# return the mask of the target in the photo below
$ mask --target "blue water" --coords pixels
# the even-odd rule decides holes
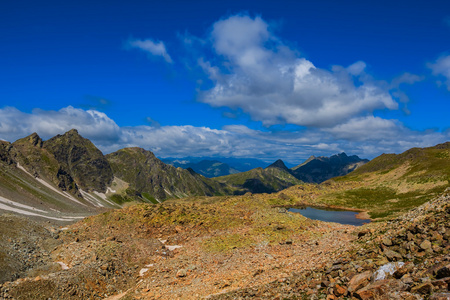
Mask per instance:
[[[307,207],[302,209],[294,208],[290,208],[289,211],[299,213],[305,217],[310,219],[323,221],[328,222],[332,222],[349,225],[358,226],[362,226],[363,224],[370,223],[370,219],[357,219],[356,216],[359,212],[349,211],[342,211],[328,210],[318,209],[310,207]]]

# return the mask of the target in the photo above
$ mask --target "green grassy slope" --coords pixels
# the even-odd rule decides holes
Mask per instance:
[[[234,190],[233,194],[245,194],[246,192],[257,193],[271,193],[279,191],[291,186],[302,183],[302,181],[297,179],[289,173],[288,169],[284,167],[270,166],[264,169],[258,168],[245,172],[213,178],[218,181],[218,182],[232,186]]]
[[[305,197],[302,190],[291,190],[286,192],[296,199],[308,202],[347,207],[351,207],[369,211],[371,218],[385,217],[402,212],[419,205],[441,193],[450,185],[450,142],[427,148],[414,148],[397,155],[393,154],[383,154],[345,176],[333,178],[316,187],[311,193],[312,197]]]
[[[208,196],[225,194],[225,191],[221,184],[197,174],[191,170],[186,170],[165,164],[154,156],[152,152],[139,148],[125,148],[106,156],[116,176],[130,184],[128,192],[152,201],[156,199],[160,201],[169,198],[179,198],[189,196],[204,195]]]

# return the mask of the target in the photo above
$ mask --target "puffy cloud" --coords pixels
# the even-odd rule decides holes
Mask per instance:
[[[445,85],[446,85],[448,90],[450,91],[450,55],[446,55],[448,56],[442,56],[439,58],[433,63],[429,63],[427,66],[432,70],[432,74],[438,76],[442,76],[446,78]]]
[[[0,110],[0,136],[6,140],[13,141],[35,132],[44,138],[49,138],[58,134],[61,134],[73,128],[77,128],[85,137],[100,142],[118,139],[120,129],[118,125],[105,114],[95,110],[84,110],[69,106],[58,111],[47,111],[39,109],[35,109],[30,113],[24,113],[12,107],[7,107]]]
[[[432,131],[420,132],[411,130],[394,120],[386,120],[375,117],[356,118],[330,128],[303,129],[295,132],[281,131],[276,132],[255,130],[242,125],[234,125],[226,126],[221,129],[212,129],[207,127],[181,126],[134,126],[120,127],[104,113],[93,110],[84,110],[69,106],[56,111],[34,110],[29,114],[10,107],[0,109],[0,139],[12,141],[26,136],[36,131],[42,138],[46,139],[74,128],[78,129],[79,133],[90,140],[106,154],[125,147],[132,147],[136,146],[153,151],[158,157],[215,156],[259,158],[270,162],[280,158],[292,163],[299,163],[311,155],[323,155],[327,156],[344,151],[350,155],[356,154],[365,158],[372,158],[384,152],[401,152],[413,147],[431,146],[449,140],[450,134]]]
[[[365,68],[366,68],[366,64],[362,61],[359,61],[347,67],[347,72],[348,70],[349,74],[354,75],[354,76],[362,74]]]
[[[143,51],[155,56],[159,56],[163,57],[166,62],[169,63],[173,63],[173,61],[167,51],[164,43],[161,41],[156,42],[150,39],[143,40],[139,40],[138,39],[134,40],[130,40],[127,45],[128,47],[137,48]]]
[[[398,105],[384,86],[376,81],[364,72],[366,66],[364,62],[359,61],[346,68],[336,66],[330,71],[318,68],[310,61],[299,56],[298,52],[283,44],[270,30],[270,26],[259,17],[253,18],[246,15],[238,15],[216,22],[213,26],[210,38],[217,57],[210,61],[201,58],[198,62],[213,83],[213,87],[199,92],[199,100],[215,107],[239,108],[256,120],[267,126],[283,123],[317,127],[332,127],[356,116],[379,109],[397,109]]]
[[[370,117],[365,117],[350,119],[349,121],[331,128],[324,129],[325,132],[331,133],[338,139],[353,140],[358,141],[375,140],[397,138],[398,132],[402,127],[398,122],[377,117],[369,116]]]

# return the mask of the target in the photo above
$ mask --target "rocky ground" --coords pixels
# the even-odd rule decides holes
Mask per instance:
[[[334,257],[323,265],[306,272],[264,285],[243,289],[212,297],[214,299],[243,299],[254,298],[281,299],[411,299],[450,299],[450,188],[446,193],[437,199],[427,203],[397,219],[386,223],[373,224],[357,232],[357,239],[353,244],[350,251],[339,250]]]
[[[37,263],[29,263],[20,274],[4,279],[0,287],[0,298],[5,299],[187,299],[211,298],[220,299],[449,299],[450,267],[450,227],[449,223],[450,205],[450,189],[444,195],[394,220],[357,227],[314,221],[271,205],[284,197],[282,193],[275,195],[248,195],[237,197],[201,198],[171,201],[158,205],[137,205],[91,217],[65,228],[42,227],[43,241],[54,241],[46,248],[40,246],[30,252],[32,256],[42,252]],[[12,238],[9,245],[18,244]]]
[[[45,223],[38,223],[33,221],[28,218],[9,214],[2,214],[0,218],[0,283],[6,281],[12,281],[24,277],[30,276],[51,270],[58,270],[57,265],[48,264],[49,260],[48,258],[52,250],[59,244],[58,235],[53,227]]]

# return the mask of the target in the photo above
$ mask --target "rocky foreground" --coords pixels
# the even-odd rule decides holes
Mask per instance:
[[[270,205],[283,200],[283,195],[247,195],[239,197],[200,198],[171,201],[158,205],[137,205],[91,217],[68,227],[56,229],[48,224],[32,228],[41,237],[32,239],[33,231],[25,235],[3,231],[1,239],[10,249],[6,254],[28,263],[18,272],[11,272],[0,286],[0,299],[191,299],[395,299],[449,299],[450,269],[450,188],[443,195],[393,220],[356,227],[309,220],[299,215]],[[26,246],[27,241],[36,243],[34,247]]]
[[[318,268],[265,285],[244,289],[213,297],[213,299],[243,299],[254,298],[281,299],[420,299],[450,300],[450,189],[447,189],[445,194],[438,198],[425,204],[397,219],[387,223],[382,223],[363,229],[357,233],[358,238],[354,243],[351,250],[342,252],[333,259]]]

